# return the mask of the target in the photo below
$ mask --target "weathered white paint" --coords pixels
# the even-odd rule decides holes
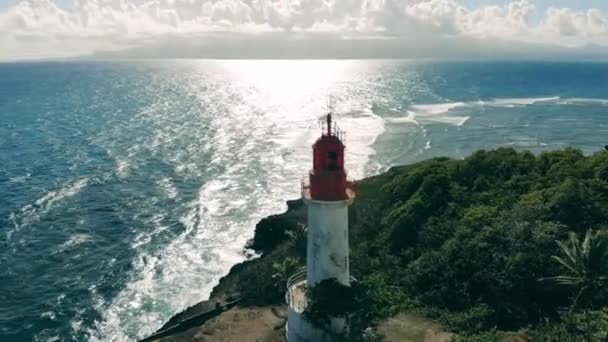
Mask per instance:
[[[332,337],[331,334],[313,325],[305,319],[303,315],[295,310],[291,306],[288,308],[286,337],[288,342],[335,342],[335,337]],[[331,325],[329,329],[334,332],[340,332],[344,330],[345,326],[345,320],[342,318],[333,318],[331,321]]]
[[[352,199],[341,201],[323,201],[313,200],[307,196],[303,196],[308,208],[308,231],[306,287],[311,287],[326,279],[334,278],[345,286],[350,284],[349,263],[348,216],[348,206],[352,203]],[[313,325],[305,319],[302,313],[305,306],[301,301],[306,301],[306,297],[302,295],[301,284],[297,283],[292,285],[287,294],[288,300],[288,315],[286,336],[288,342],[325,342],[334,341],[329,332]],[[333,333],[343,333],[347,328],[346,320],[342,318],[331,318],[329,330]]]
[[[307,199],[306,202],[308,206],[308,231],[307,260],[307,282],[308,286],[312,286],[326,279],[333,278],[345,285],[349,285],[349,254],[348,231],[348,207],[351,202],[350,200],[340,201],[320,201]]]
[[[288,342],[311,342],[336,341],[329,332],[312,324],[304,318],[303,313],[307,305],[307,300],[305,295],[306,291],[306,280],[305,279],[291,284],[286,294],[286,301],[288,305],[288,312],[286,330],[286,337]],[[346,320],[343,318],[331,318],[329,327],[326,328],[331,332],[336,333],[345,332],[346,326]]]

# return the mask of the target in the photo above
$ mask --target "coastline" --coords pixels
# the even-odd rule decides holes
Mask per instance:
[[[250,258],[234,265],[230,269],[219,281],[210,294],[208,299],[199,302],[174,315],[161,327],[152,334],[141,341],[175,341],[193,337],[196,331],[203,330],[208,323],[217,323],[222,314],[234,308],[238,310],[240,302],[247,303],[246,299],[240,297],[239,288],[241,276],[249,271],[259,263],[272,261],[274,251],[289,238],[286,232],[296,229],[300,225],[305,224],[306,216],[305,206],[302,199],[286,200],[287,210],[282,213],[271,215],[262,219],[256,224],[254,236],[242,247],[245,253],[259,256]],[[283,303],[269,308],[271,312],[281,320],[285,308]],[[275,324],[275,329],[280,335],[282,327]]]
[[[523,340],[556,340],[554,336],[565,336],[574,340],[583,340],[579,330],[568,330],[572,319],[590,313],[598,323],[593,327],[579,327],[586,333],[605,338],[608,327],[607,295],[602,289],[590,294],[597,302],[565,317],[561,312],[572,305],[567,289],[556,286],[539,286],[539,280],[565,272],[554,260],[561,252],[557,241],[565,241],[582,233],[595,234],[599,240],[606,236],[608,180],[608,154],[602,150],[588,156],[573,148],[534,154],[509,148],[487,151],[481,150],[464,159],[435,158],[414,164],[394,167],[381,174],[356,181],[357,199],[349,211],[350,268],[359,280],[358,308],[351,314],[359,316],[358,331],[370,331],[395,340],[424,341],[429,331],[447,341],[456,335],[484,340],[510,341],[508,336],[522,336]],[[288,278],[304,265],[306,258],[306,207],[300,199],[287,202],[288,209],[284,213],[268,216],[257,223],[253,239],[246,244],[245,250],[255,250],[259,256],[234,265],[212,290],[210,297],[174,316],[160,330],[178,326],[184,329],[153,340],[172,341],[284,341],[285,325],[285,285]],[[190,327],[187,322],[205,315],[208,319]],[[228,309],[225,304],[239,302]],[[413,333],[417,339],[408,339]],[[497,277],[505,281],[494,282]]]

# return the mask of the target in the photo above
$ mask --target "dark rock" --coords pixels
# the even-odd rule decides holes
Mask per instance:
[[[287,201],[288,210],[284,213],[276,215],[272,215],[263,219],[256,225],[254,238],[248,242],[247,247],[253,249],[258,252],[265,253],[269,252],[282,242],[288,238],[287,232],[298,227],[299,224],[304,224],[306,215],[304,202],[300,199],[296,200]]]

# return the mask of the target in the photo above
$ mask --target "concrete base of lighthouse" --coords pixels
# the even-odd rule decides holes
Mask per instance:
[[[288,310],[286,330],[286,338],[288,342],[335,342],[337,335],[345,333],[348,328],[345,318],[334,318],[330,319],[330,324],[326,327],[321,327],[310,322],[304,316],[304,311],[307,307],[306,290],[307,286],[306,271],[302,271],[293,275],[288,282],[288,289],[286,295],[286,301],[288,306]]]

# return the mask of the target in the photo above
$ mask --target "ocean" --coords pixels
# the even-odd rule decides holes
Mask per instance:
[[[406,164],[438,156],[462,158],[476,150],[509,147],[537,152],[574,146],[589,154],[608,146],[608,63],[374,61],[272,61],[160,60],[152,61],[0,63],[0,341],[133,341],[155,331],[175,313],[206,298],[217,281],[233,264],[244,260],[243,245],[252,237],[256,222],[265,216],[286,210],[285,200],[299,197],[300,183],[311,164],[311,145],[320,132],[317,120],[326,113],[330,94],[339,127],[346,132],[346,164],[351,178],[356,179],[381,172],[394,165]]]

